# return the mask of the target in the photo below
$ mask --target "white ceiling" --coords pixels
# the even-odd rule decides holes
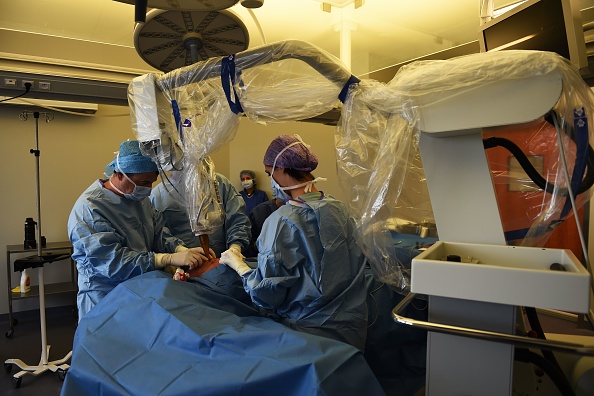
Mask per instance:
[[[477,40],[478,35],[480,0],[365,0],[363,5],[357,9],[351,4],[342,9],[343,18],[353,29],[351,35],[351,69],[353,74],[361,76],[367,73],[458,45]],[[113,0],[22,0],[16,1],[0,0],[0,28],[134,47],[134,6]],[[261,27],[266,43],[289,39],[303,40],[316,45],[336,56],[340,57],[340,42],[341,10],[333,6],[331,14],[321,10],[321,0],[265,0],[263,7],[252,10]],[[238,4],[230,8],[245,24],[250,36],[250,47],[259,46],[265,43],[254,20],[248,10]],[[494,1],[497,8],[511,1]],[[579,3],[592,3],[592,0],[580,0]]]

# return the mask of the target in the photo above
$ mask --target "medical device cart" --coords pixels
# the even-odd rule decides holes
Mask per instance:
[[[35,266],[26,266],[24,258],[13,260],[13,255],[28,253],[35,256],[37,253],[37,249],[25,249],[23,244],[18,245],[6,245],[6,252],[7,278],[7,285],[9,309],[9,329],[5,334],[6,338],[13,338],[14,326],[18,321],[13,317],[13,300],[30,298],[39,296],[39,286],[31,286],[30,291],[24,294],[12,292],[11,275],[11,268],[18,272],[25,268],[32,268]],[[45,295],[73,292],[77,292],[77,278],[75,273],[76,269],[75,263],[71,256],[73,252],[73,247],[69,241],[58,242],[47,243],[47,246],[42,248],[44,258],[46,255],[50,258],[44,261],[44,266],[61,261],[69,260],[71,277],[70,281],[50,284],[45,285]]]

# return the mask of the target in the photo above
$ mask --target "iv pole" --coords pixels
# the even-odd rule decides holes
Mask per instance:
[[[34,155],[36,160],[36,194],[37,216],[37,259],[39,290],[39,302],[41,337],[41,356],[39,364],[35,366],[26,365],[21,359],[7,359],[4,364],[7,371],[12,367],[11,364],[16,365],[22,370],[13,376],[13,380],[15,388],[19,388],[21,384],[22,378],[25,374],[29,373],[36,376],[49,370],[58,373],[60,379],[64,379],[65,374],[69,367],[65,362],[69,360],[72,354],[72,350],[62,359],[48,362],[50,345],[47,345],[46,330],[45,305],[44,274],[44,259],[42,255],[41,230],[40,180],[39,171],[39,163],[40,151],[39,149],[38,126],[40,114],[45,116],[46,122],[49,122],[54,118],[52,113],[29,112],[25,111],[20,116],[21,121],[26,121],[29,114],[33,114],[35,121],[35,149],[31,149],[30,153]]]

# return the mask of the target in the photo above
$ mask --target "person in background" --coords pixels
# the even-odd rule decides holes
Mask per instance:
[[[78,290],[77,299],[79,320],[87,313],[121,282],[146,272],[171,266],[187,266],[191,268],[201,265],[206,259],[202,248],[188,249],[179,238],[174,237],[165,226],[162,216],[147,199],[158,176],[157,167],[150,158],[142,155],[138,140],[129,140],[121,143],[114,159],[106,168],[106,176],[112,175],[107,179],[96,181],[82,193],[75,203],[68,219],[68,234],[73,247],[72,259],[76,262],[78,273]]]
[[[249,247],[243,252],[246,257],[256,257],[258,252],[256,245],[256,242],[261,232],[265,220],[285,202],[277,199],[273,191],[273,197],[272,199],[258,205],[253,209],[249,215],[249,219],[251,223],[251,239]]]
[[[253,208],[262,203],[268,201],[268,197],[265,191],[259,190],[256,187],[255,173],[250,170],[242,170],[240,173],[240,177],[243,189],[240,193],[244,200],[246,205],[246,214],[249,215],[253,209]]]
[[[217,172],[216,177],[222,202],[222,207],[225,217],[223,226],[213,231],[209,236],[210,246],[218,258],[224,250],[235,249],[239,252],[248,247],[250,242],[251,228],[249,219],[245,212],[245,203],[235,188],[226,177]],[[180,182],[182,172],[174,172],[152,190],[150,198],[155,208],[163,214],[165,222],[172,234],[183,240],[185,245],[191,247],[201,247],[198,236],[193,233],[186,209],[180,205],[179,194],[185,194],[184,183]]]
[[[311,172],[318,166],[317,157],[298,136],[281,135],[272,141],[264,156],[265,171],[270,177],[271,185],[277,199],[288,202],[270,215],[264,223],[257,245],[258,251],[257,268],[253,269],[246,264],[242,257],[229,249],[221,255],[220,262],[231,267],[242,277],[245,290],[250,296],[253,303],[273,318],[295,329],[343,341],[363,350],[367,333],[367,318],[365,276],[365,258],[354,237],[355,223],[349,215],[345,204],[317,190],[315,183],[323,179],[314,177]]]

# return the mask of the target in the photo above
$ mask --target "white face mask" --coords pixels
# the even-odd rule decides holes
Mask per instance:
[[[242,187],[245,189],[249,189],[253,187],[253,180],[249,179],[251,180],[248,180],[242,181]]]

